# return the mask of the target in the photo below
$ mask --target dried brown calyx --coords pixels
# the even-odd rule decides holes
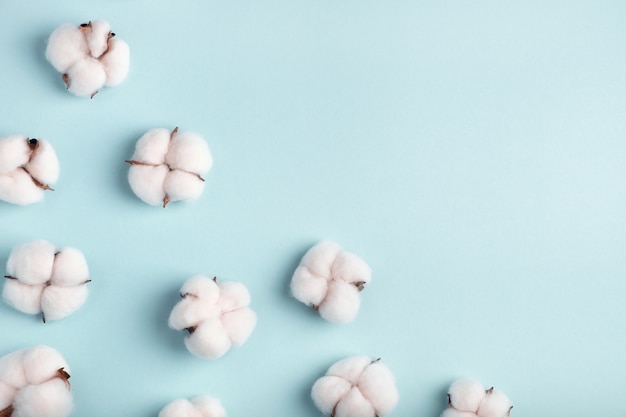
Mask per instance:
[[[40,147],[40,141],[35,138],[26,138],[26,142],[31,154],[30,154],[28,162],[19,168],[28,174],[35,185],[40,188],[44,190],[54,191],[54,189],[38,180],[28,171],[27,165],[32,161]]]

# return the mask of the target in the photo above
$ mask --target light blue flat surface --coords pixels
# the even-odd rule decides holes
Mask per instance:
[[[0,1],[0,136],[16,133],[49,139],[57,150],[62,170],[60,181],[42,204],[22,208],[0,202],[0,273],[13,246],[40,238],[81,249],[88,259],[93,281],[87,304],[72,317],[43,325],[36,319],[0,305],[0,354],[43,342],[60,350],[71,364],[76,416],[153,416],[173,398],[207,394],[220,397],[230,416],[320,416],[309,398],[310,385],[336,360],[351,354],[380,355],[396,375],[401,401],[392,416],[436,417],[446,407],[445,388],[457,377],[474,377],[509,394],[515,406],[511,415],[532,417],[626,415],[623,395],[626,354],[626,3],[619,1],[438,2],[349,0],[345,1],[11,1]],[[248,343],[217,361],[203,361],[186,352],[182,335],[167,328],[167,318],[183,280],[198,272],[247,284],[260,322]],[[178,126],[204,135],[216,161],[201,200],[162,209],[145,205],[133,195],[125,179],[135,142],[149,128]],[[122,86],[103,90],[92,100],[73,97],[44,57],[46,37],[61,23],[105,19],[131,47],[131,73]],[[331,239],[363,257],[373,268],[373,282],[362,294],[362,309],[355,323],[332,326],[288,296],[290,275],[307,248],[321,239]]]

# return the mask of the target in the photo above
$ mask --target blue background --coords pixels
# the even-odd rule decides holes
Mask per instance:
[[[396,375],[401,401],[392,415],[435,417],[445,408],[445,388],[457,377],[473,377],[504,390],[514,402],[513,416],[555,416],[626,415],[622,392],[626,362],[626,186],[626,3],[619,1],[293,1],[4,1],[0,1],[0,136],[16,133],[49,139],[57,151],[63,173],[44,203],[22,208],[0,202],[0,266],[15,245],[40,238],[81,249],[88,259],[93,280],[87,305],[67,319],[42,325],[38,319],[0,305],[0,354],[42,342],[61,350],[71,364],[76,416],[153,416],[173,398],[207,394],[220,397],[230,416],[320,416],[308,397],[311,385],[335,360],[354,354],[380,355]],[[248,343],[217,361],[201,361],[186,351],[180,334],[167,328],[167,318],[183,281],[196,272],[247,284],[260,322]],[[178,127],[204,135],[216,161],[201,200],[162,209],[145,205],[132,194],[125,177],[136,139],[152,127]],[[131,47],[131,72],[122,86],[105,89],[92,100],[73,97],[44,57],[46,37],[61,23],[79,23],[104,18]],[[362,309],[356,321],[345,326],[328,324],[288,295],[290,275],[306,250],[320,239],[331,239],[361,256],[373,267],[373,282],[362,294]]]

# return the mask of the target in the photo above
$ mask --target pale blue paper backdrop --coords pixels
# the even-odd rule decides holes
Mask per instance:
[[[0,137],[17,132],[53,142],[62,165],[62,177],[44,203],[24,208],[0,203],[0,273],[13,246],[40,238],[83,249],[92,271],[91,297],[81,311],[65,320],[46,324],[0,305],[0,354],[42,342],[60,349],[71,364],[77,416],[155,416],[169,400],[206,393],[221,398],[230,416],[319,416],[309,398],[310,387],[332,362],[353,353],[381,357],[395,373],[401,398],[393,417],[436,417],[446,405],[445,388],[457,377],[473,377],[504,390],[516,404],[511,415],[532,417],[626,415],[623,393],[626,358],[626,3],[619,1],[253,1],[0,1]],[[184,280],[197,272],[246,283],[260,320],[248,344],[215,362],[198,360],[184,349],[182,335],[168,329],[166,320]],[[135,141],[149,128],[176,126],[203,134],[209,142],[216,162],[201,200],[160,209],[143,204],[131,193],[125,178]],[[71,96],[44,56],[46,38],[57,25],[105,18],[131,47],[132,67],[126,83],[88,100]],[[332,239],[366,259],[375,271],[356,322],[341,326],[329,324],[288,296],[289,277],[306,249],[320,239]]]

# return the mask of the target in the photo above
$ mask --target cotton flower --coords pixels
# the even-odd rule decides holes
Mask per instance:
[[[359,292],[363,290],[365,285],[371,281],[371,269],[360,257],[344,250],[336,243],[325,241],[315,245],[305,254],[293,275],[291,282],[291,291],[294,297],[303,303],[313,307],[326,320],[337,323],[346,323],[355,319],[358,313],[360,305],[360,297]]]
[[[87,299],[88,293],[86,283],[90,282],[88,266],[82,253],[78,249],[68,248],[56,249],[54,245],[46,241],[41,240],[24,244],[14,248],[9,257],[6,268],[7,273],[3,291],[3,298],[11,305],[18,310],[28,314],[36,314],[41,313],[44,323],[47,319],[54,320],[64,318],[80,308]]]
[[[493,388],[485,389],[480,382],[472,380],[456,380],[450,387],[448,391],[449,407],[442,413],[441,417],[506,417],[510,415],[510,411],[513,407],[508,397],[503,393]]]
[[[129,69],[130,52],[128,45],[124,41],[117,39],[106,21],[91,21],[78,26],[67,24],[61,25],[50,36],[46,51],[46,57],[56,70],[62,74],[62,78],[70,92],[78,96],[88,96],[92,97],[104,86],[114,86],[120,84],[127,76]]]
[[[13,417],[67,417],[73,409],[73,404],[69,381],[70,375],[69,366],[59,352],[50,347],[42,345],[27,349],[20,350],[6,355],[0,358],[0,416]]]
[[[159,414],[159,417],[226,417],[226,412],[218,399],[207,396],[197,396],[190,400],[184,399],[178,399],[172,402],[163,408]]]
[[[243,284],[234,282],[218,282],[216,278],[211,279],[205,276],[198,275],[189,279],[182,287],[180,291],[181,299],[174,307],[169,318],[169,327],[178,330],[186,330],[188,334],[185,339],[185,344],[190,352],[201,358],[214,359],[221,357],[233,347],[238,347],[245,343],[256,325],[256,315],[248,306],[250,302],[250,295],[247,289]]]
[[[59,179],[59,163],[54,149],[47,140],[30,138],[20,135],[13,135],[0,139],[0,200],[19,205],[27,205],[43,200],[45,190],[52,190],[51,186]]]
[[[136,195],[145,202],[151,205],[166,207],[169,202],[191,200],[199,198],[204,188],[205,180],[203,176],[211,169],[213,162],[207,143],[202,137],[194,133],[181,131],[176,128],[172,131],[162,128],[157,128],[149,131],[138,140],[132,159],[125,161],[131,165],[128,175],[129,184]]]
[[[323,413],[332,417],[381,417],[391,413],[398,401],[399,396],[396,388],[393,374],[379,359],[373,360],[366,356],[355,356],[341,360],[330,367],[324,376],[318,379],[313,386],[311,394],[314,403]]]

